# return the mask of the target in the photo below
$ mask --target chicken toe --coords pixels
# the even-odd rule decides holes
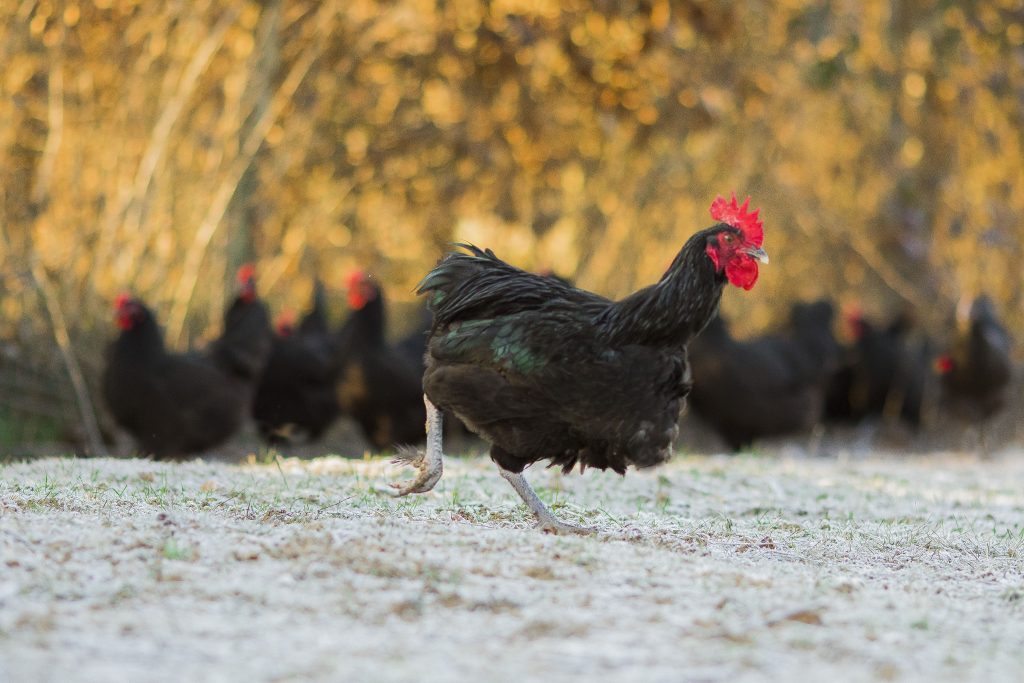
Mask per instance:
[[[388,488],[378,488],[377,491],[396,497],[400,497],[413,493],[422,493],[432,490],[443,474],[442,436],[443,428],[443,415],[426,396],[424,396],[427,415],[426,427],[427,433],[427,446],[425,451],[409,448],[399,449],[392,463],[411,465],[419,470],[417,477],[410,481],[392,483]]]
[[[499,472],[504,479],[509,482],[537,518],[538,522],[535,528],[542,531],[559,535],[573,534],[582,535],[589,535],[597,532],[597,528],[572,525],[558,519],[543,502],[526,480],[522,473],[514,473],[499,467]]]

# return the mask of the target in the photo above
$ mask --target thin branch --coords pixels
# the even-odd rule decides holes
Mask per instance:
[[[51,66],[48,76],[48,131],[46,141],[38,165],[31,201],[39,210],[44,202],[49,198],[57,156],[62,142],[64,130],[64,108],[63,51],[58,47],[51,51]],[[63,43],[63,35],[57,44]]]
[[[228,30],[240,14],[240,7],[236,5],[225,12],[207,36],[199,45],[181,74],[176,91],[163,108],[149,136],[148,143],[139,164],[133,183],[124,187],[104,221],[94,263],[100,265],[105,263],[114,243],[115,229],[121,224],[134,227],[141,223],[144,206],[142,200],[146,195],[155,173],[169,146],[171,132],[198,87],[201,77],[222,45]]]
[[[85,433],[88,454],[101,455],[105,453],[95,412],[81,368],[75,355],[57,290],[46,275],[41,262],[34,248],[30,256],[31,275],[35,285],[41,295],[50,320],[52,333],[59,349],[74,390]],[[45,206],[49,201],[53,180],[53,173],[64,132],[63,37],[51,52],[51,65],[48,77],[48,127],[47,138],[39,163],[31,199],[39,212],[36,218],[37,224],[46,214]]]
[[[66,321],[57,292],[47,276],[37,255],[33,254],[31,261],[31,272],[34,283],[41,295],[50,320],[52,332],[59,349],[74,391],[83,426],[85,430],[87,453],[96,456],[107,455],[102,439],[97,418],[81,368],[75,356]]]
[[[318,27],[309,43],[294,64],[275,94],[271,103],[258,117],[243,142],[237,158],[232,162],[213,195],[207,211],[194,236],[192,243],[186,252],[167,327],[167,339],[179,344],[184,328],[184,322],[194,294],[200,267],[211,242],[219,227],[240,181],[261,148],[268,132],[287,107],[310,69],[328,43],[325,31],[337,11],[336,2],[329,2],[322,5],[315,22]]]
[[[888,261],[875,244],[858,231],[843,232],[843,238],[851,250],[865,262],[868,266],[886,285],[893,292],[919,310],[925,311],[934,309],[936,303],[934,299],[927,299],[919,294],[917,288],[910,282],[895,268]]]

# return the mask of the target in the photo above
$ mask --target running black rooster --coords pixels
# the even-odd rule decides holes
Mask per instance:
[[[303,435],[309,443],[319,439],[341,412],[335,395],[337,339],[329,328],[322,284],[318,281],[314,284],[313,305],[296,327],[285,315],[279,322],[271,353],[257,388],[252,407],[252,415],[262,438],[270,444],[288,443],[295,435]]]
[[[341,332],[338,353],[337,399],[343,414],[351,416],[359,425],[365,437],[375,449],[381,450],[422,441],[425,415],[422,399],[421,371],[414,361],[388,344],[385,339],[386,319],[384,296],[376,281],[364,272],[358,271],[349,276],[348,304],[352,311]]]
[[[787,326],[779,333],[742,341],[733,339],[722,317],[716,317],[690,346],[690,359],[694,385],[689,399],[692,410],[716,431],[734,452],[748,446],[757,438],[790,433],[811,428],[821,418],[826,384],[838,359],[839,348],[831,332],[833,308],[826,300],[812,303],[798,303],[793,306]]]
[[[967,315],[958,315],[958,334],[950,353],[939,357],[935,365],[942,376],[943,403],[954,412],[973,420],[981,421],[990,418],[1004,407],[1012,375],[1012,362],[1010,356],[1012,341],[1004,326],[1000,322],[990,297],[983,295],[973,301]]]
[[[538,528],[553,532],[587,533],[591,531],[561,522],[542,502],[523,477],[524,467],[543,459],[569,472],[576,464],[624,473],[628,466],[646,467],[662,463],[671,456],[680,409],[690,386],[686,346],[716,312],[726,281],[749,290],[758,279],[758,260],[766,261],[761,222],[733,197],[731,203],[720,197],[711,205],[711,215],[719,223],[690,237],[659,282],[616,302],[549,278],[520,270],[498,259],[493,253],[463,244],[468,253],[452,253],[424,278],[417,291],[426,295],[435,317],[428,343],[427,369],[423,381],[427,411],[427,452],[403,454],[402,460],[417,467],[420,475],[392,493],[399,496],[432,489],[442,474],[441,410],[451,411],[491,445],[491,458],[538,519]]]

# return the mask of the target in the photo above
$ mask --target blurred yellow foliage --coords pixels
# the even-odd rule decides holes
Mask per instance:
[[[155,305],[176,345],[215,329],[236,265],[247,259],[261,264],[263,291],[275,307],[302,308],[314,273],[339,290],[347,271],[358,266],[377,272],[395,299],[412,300],[411,288],[453,239],[472,239],[527,268],[550,268],[606,295],[619,295],[654,279],[689,233],[710,223],[706,208],[715,195],[735,190],[762,207],[771,262],[755,295],[725,299],[742,326],[761,327],[790,299],[827,295],[879,312],[910,304],[935,325],[947,318],[958,298],[986,289],[996,297],[1018,330],[1024,325],[1020,260],[1024,198],[1024,11],[1018,1],[984,0],[955,5],[920,2],[748,3],[654,0],[591,3],[578,0],[347,1],[148,3],[126,0],[53,0],[0,4],[0,225],[3,245],[0,337],[48,332],[27,265],[38,259],[50,274],[88,367],[110,332],[108,302],[120,289],[133,289]]]

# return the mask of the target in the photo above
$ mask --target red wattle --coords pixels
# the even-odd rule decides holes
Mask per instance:
[[[737,255],[730,259],[725,269],[726,275],[730,283],[746,290],[752,289],[758,278],[759,270],[757,261],[746,255]]]

